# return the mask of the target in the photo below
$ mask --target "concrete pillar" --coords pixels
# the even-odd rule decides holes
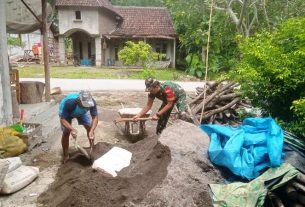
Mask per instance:
[[[174,39],[173,46],[173,54],[172,63],[172,67],[175,68],[176,66],[176,39]]]
[[[96,66],[101,66],[102,58],[102,54],[101,41],[101,37],[95,37],[95,48],[96,62]]]
[[[12,124],[13,120],[12,106],[11,91],[8,60],[7,42],[6,31],[6,10],[5,12],[6,5],[6,1],[0,1],[0,126],[6,126]]]
[[[59,49],[59,60],[60,64],[65,64],[65,57],[66,59],[65,54],[65,47],[64,36],[62,35],[60,35],[58,39]]]

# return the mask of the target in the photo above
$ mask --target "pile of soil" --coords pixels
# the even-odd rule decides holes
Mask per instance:
[[[169,148],[159,143],[156,137],[151,137],[142,140],[134,144],[130,144],[122,147],[133,153],[130,166],[119,172],[117,177],[111,177],[98,171],[92,170],[91,165],[92,163],[83,156],[79,154],[75,154],[68,163],[62,165],[58,171],[55,182],[38,198],[38,202],[44,206],[57,206],[61,207],[74,206],[84,207],[99,206],[128,206],[132,203],[137,203],[144,199],[147,193],[163,180],[167,174],[167,167],[171,161],[171,157]],[[113,147],[111,144],[99,142],[95,145],[93,151],[93,156],[95,159],[103,155]]]

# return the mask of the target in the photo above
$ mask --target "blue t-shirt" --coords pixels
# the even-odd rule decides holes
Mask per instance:
[[[95,100],[93,98],[94,105],[93,107],[87,108],[80,107],[78,104],[78,101],[79,93],[70,93],[60,102],[59,109],[59,116],[62,118],[67,120],[68,119],[80,117],[87,113],[89,110],[91,115],[92,116],[97,116],[97,109]]]

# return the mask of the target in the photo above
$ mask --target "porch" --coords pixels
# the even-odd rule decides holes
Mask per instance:
[[[162,68],[171,67],[175,68],[175,53],[176,41],[175,39],[153,38],[132,38],[112,37],[93,35],[84,30],[78,29],[74,29],[69,31],[64,35],[59,36],[59,41],[60,64],[67,64],[67,59],[72,59],[74,65],[92,66],[121,67],[125,67],[122,61],[119,60],[118,53],[124,46],[127,41],[144,41],[152,46],[153,51],[160,53],[165,54],[165,56],[161,61],[161,59],[156,62],[156,67]],[[66,48],[65,37],[68,37],[72,39],[72,53],[67,55]],[[133,68],[139,67],[136,64]]]

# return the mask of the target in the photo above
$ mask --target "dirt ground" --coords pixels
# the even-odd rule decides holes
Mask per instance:
[[[126,206],[211,206],[211,202],[208,194],[207,183],[212,181],[215,182],[220,179],[218,175],[211,166],[197,159],[198,155],[192,152],[192,156],[181,162],[181,157],[185,156],[185,152],[180,151],[176,151],[159,141],[159,137],[155,133],[156,122],[147,120],[146,125],[147,135],[142,139],[137,142],[120,134],[112,122],[118,115],[117,110],[123,107],[143,107],[147,99],[147,94],[143,92],[116,92],[114,93],[106,92],[93,93],[98,105],[99,117],[99,124],[95,133],[96,138],[93,153],[95,159],[99,157],[115,146],[121,147],[130,151],[133,154],[130,166],[119,172],[117,177],[113,178],[106,174],[95,171],[91,168],[91,163],[75,149],[70,141],[70,161],[64,165],[61,164],[61,148],[60,139],[61,133],[58,118],[53,116],[46,118],[47,114],[39,115],[35,115],[34,122],[53,123],[58,123],[52,129],[48,126],[43,129],[49,131],[41,144],[33,149],[32,151],[22,155],[22,159],[25,164],[39,167],[42,172],[52,170],[54,179],[50,181],[51,185],[46,185],[42,194],[38,193],[36,199],[25,199],[20,201],[20,203],[30,203],[30,206],[57,206],[61,207],[68,206],[86,207],[97,206],[109,207]],[[187,174],[183,175],[187,170],[180,172],[183,167],[189,168],[198,173],[187,184],[192,186],[194,192],[182,193],[185,195],[177,195],[184,197],[191,196],[194,201],[188,204],[174,204],[165,200],[170,198],[162,198],[154,192],[163,189],[163,195],[173,196],[177,190],[174,186],[179,182],[186,182],[183,176],[192,177]],[[87,149],[89,145],[84,129],[80,126],[76,127],[79,132],[79,144]],[[2,204],[12,203],[9,196],[0,197],[0,207],[1,206],[1,199],[5,201]],[[51,112],[42,112],[50,114],[57,110],[58,104],[55,104],[54,107],[50,107]],[[153,112],[157,110],[160,105],[160,101],[156,101],[153,108]],[[170,191],[164,182],[169,183],[173,182]],[[174,136],[177,137],[184,133],[178,130]],[[172,177],[178,176],[177,173],[182,174],[180,180]],[[195,150],[196,143],[188,149]],[[56,96],[57,103],[63,96]],[[192,168],[187,166],[189,162],[193,162]],[[174,123],[174,120],[170,120],[169,127]],[[173,141],[172,146],[178,143],[179,141]],[[73,126],[78,125],[73,121]],[[185,134],[182,136],[187,136],[191,134]],[[194,188],[195,184],[199,186]]]
[[[92,206],[122,206],[129,201],[133,201],[142,200],[147,193],[164,179],[167,173],[167,167],[170,161],[170,153],[169,149],[158,142],[158,138],[153,131],[157,123],[151,122],[146,122],[147,131],[147,135],[140,141],[133,143],[135,138],[127,137],[121,135],[113,124],[113,120],[118,117],[117,110],[123,107],[142,107],[146,102],[146,94],[137,92],[113,94],[114,93],[95,93],[94,96],[99,107],[99,117],[100,123],[96,133],[97,143],[93,150],[93,157],[96,159],[104,154],[114,146],[118,146],[128,150],[133,154],[131,162],[132,168],[125,168],[119,173],[117,178],[113,178],[105,174],[95,171],[91,167],[91,162],[89,161],[77,151],[72,151],[70,155],[72,160],[60,167],[57,173],[55,182],[51,185],[49,189],[38,198],[38,203],[44,206],[77,206],[81,207]],[[155,111],[159,103],[155,103],[154,109]],[[83,140],[82,144],[86,146],[87,142]]]

